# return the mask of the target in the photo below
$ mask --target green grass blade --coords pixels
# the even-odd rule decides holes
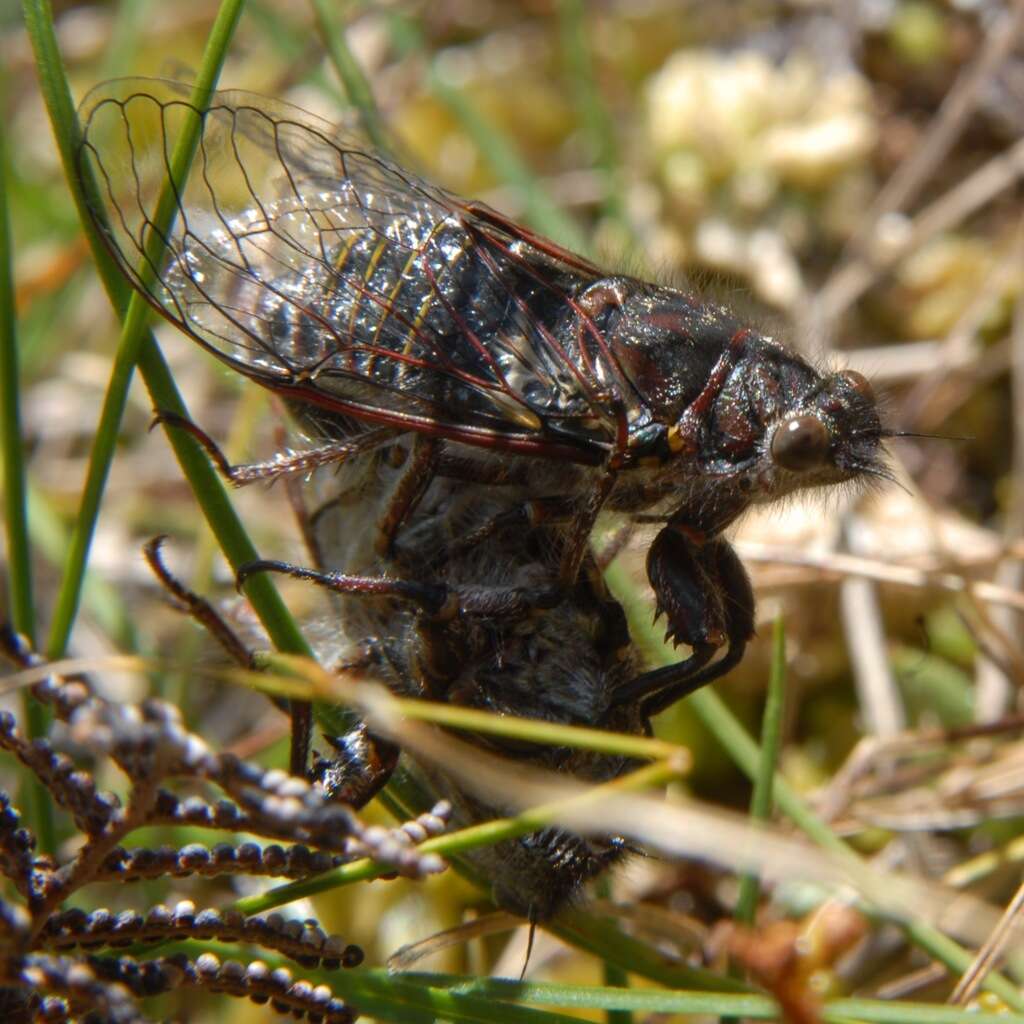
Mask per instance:
[[[513,817],[491,820],[426,840],[417,847],[424,853],[435,853],[448,857],[480,847],[520,837],[543,828],[552,823],[566,801],[555,801],[549,804],[532,807]],[[317,894],[385,874],[389,869],[368,860],[359,860],[313,877],[275,887],[263,893],[237,901],[234,907],[247,914],[258,913]],[[676,767],[669,763],[655,763],[598,787],[572,801],[591,801],[598,798],[601,792],[610,789],[618,791],[633,791],[660,785],[679,776]]]
[[[565,942],[623,970],[671,988],[746,991],[746,986],[735,980],[701,968],[692,968],[667,957],[658,949],[626,934],[618,922],[580,908],[570,908],[563,911],[543,927]],[[400,768],[380,799],[397,820],[406,820],[415,813],[415,809],[431,805],[427,794],[417,791],[417,782]],[[448,851],[445,857],[457,871],[483,890],[487,890],[487,880],[480,876],[471,864]]]
[[[319,63],[310,65],[307,59],[309,43],[309,25],[293,22],[281,6],[252,0],[248,1],[246,21],[247,29],[258,35],[278,58],[283,65],[301,69],[297,81],[310,84],[330,98],[337,106],[344,106],[347,98],[333,75],[327,73]],[[299,10],[297,6],[287,10]]]
[[[311,0],[318,27],[329,57],[342,84],[349,102],[357,112],[363,129],[376,147],[384,153],[389,153],[392,149],[369,83],[348,45],[344,29],[340,27],[336,16],[338,7],[344,9],[345,5],[330,4],[325,0]]]
[[[980,1017],[986,1015],[984,1010],[979,1009],[900,1001],[848,998],[832,1000],[826,1003],[823,1015],[824,1020],[841,1024],[850,1021],[858,1021],[864,1024],[940,1024],[977,1024]],[[1024,1012],[1008,1012],[1001,1008],[990,1013],[1003,1024],[1024,1024]]]
[[[519,191],[523,199],[526,219],[539,231],[574,251],[586,253],[587,240],[578,227],[549,196],[506,136],[485,119],[472,102],[463,92],[451,85],[442,73],[438,71],[436,64],[432,62],[428,76],[431,91],[457,119],[465,132],[475,143],[496,174]]]
[[[512,186],[520,193],[524,204],[525,218],[535,229],[574,251],[586,253],[588,242],[576,224],[549,195],[520,156],[511,140],[485,118],[464,92],[452,85],[428,54],[418,27],[406,17],[396,16],[391,19],[392,33],[401,49],[418,53],[428,62],[427,85],[431,92],[457,120],[467,135],[475,144],[498,178]]]
[[[35,615],[32,591],[31,563],[27,517],[27,478],[21,429],[19,394],[19,363],[13,277],[13,253],[8,212],[6,179],[7,173],[5,126],[0,123],[0,443],[2,447],[5,526],[9,572],[9,614],[14,627],[29,638],[35,638]]]
[[[418,972],[399,976],[407,984],[420,983],[433,988],[500,1000],[516,1000],[540,1006],[555,1006],[567,1009],[628,1009],[647,1014],[712,1015],[759,1019],[778,1019],[781,1010],[769,996],[751,993],[725,993],[706,991],[670,991],[575,985],[552,982],[522,982],[501,978],[478,978]],[[827,1021],[857,1020],[893,1024],[977,1024],[979,1010],[931,1004],[859,998],[841,998],[824,1002],[822,1016]],[[1014,1024],[1024,1024],[1024,1014],[999,1012],[998,1020]],[[384,972],[376,970],[360,971],[362,983]]]
[[[716,735],[741,769],[752,779],[756,779],[760,755],[757,745],[717,694],[704,689],[689,698],[695,711],[710,731]],[[774,786],[778,806],[813,840],[845,862],[854,878],[863,871],[863,862],[842,839],[835,835],[783,778],[776,776]],[[973,956],[957,943],[924,921],[900,921],[901,926],[911,940],[929,955],[942,963],[954,974],[962,974],[972,962]],[[1024,1013],[1024,995],[1002,975],[992,973],[987,978],[984,987],[994,993],[1016,1011]],[[671,663],[667,657],[662,663]]]
[[[100,575],[87,569],[83,585],[83,606],[100,627],[122,651],[138,651],[138,638],[135,623],[132,618],[130,608],[114,585]],[[30,539],[34,550],[58,572],[62,565],[68,548],[70,532],[65,521],[53,507],[47,497],[36,488],[30,487],[28,497]]]
[[[323,983],[363,1015],[398,1024],[426,1024],[438,1020],[465,1022],[469,1024],[579,1024],[579,1017],[523,1006],[470,991],[460,991],[454,986],[432,984],[435,976],[393,974],[381,969],[332,969],[301,968],[297,973],[315,983]],[[205,946],[194,942],[177,942],[160,946],[161,955],[183,954],[193,959],[210,950]],[[250,947],[218,944],[217,956],[246,963],[252,960]],[[260,959],[272,969],[286,967],[295,971],[294,964],[272,953],[261,951]],[[473,980],[458,978],[462,982]]]
[[[620,162],[614,124],[602,99],[595,77],[591,50],[588,43],[588,26],[584,0],[560,0],[558,7],[562,50],[581,129],[596,166],[602,173],[605,183],[604,212],[624,225],[624,204],[618,167]]]
[[[739,982],[708,971],[676,963],[654,948],[625,934],[615,921],[582,910],[572,909],[563,912],[544,926],[566,942],[624,970],[671,987],[734,991],[746,989]],[[460,853],[485,844],[497,842],[534,831],[551,821],[550,809],[536,806],[515,818],[487,822],[428,840],[418,847],[423,851],[441,854],[462,874],[484,890],[488,882],[476,874],[472,866],[460,859]],[[370,861],[362,859],[311,879],[285,884],[237,902],[234,907],[247,914],[259,913],[336,888],[379,877],[386,870]],[[624,779],[632,789],[656,785],[674,775],[674,768],[662,765],[652,765]],[[407,804],[396,798],[396,791],[404,797],[410,794],[393,781],[381,797],[396,818],[405,819],[412,813],[409,808],[423,802],[411,796]]]
[[[9,586],[9,613],[12,626],[34,643],[36,626],[32,584],[31,555],[27,517],[27,480],[20,417],[20,380],[13,275],[13,253],[7,201],[7,151],[4,126],[0,124],[0,447],[2,451],[4,504]],[[57,842],[51,797],[39,779],[31,773],[25,777],[22,796],[28,819],[43,850],[52,852]],[[45,709],[25,691],[22,703],[28,735],[34,739],[46,733],[49,717]]]
[[[139,45],[140,37],[154,6],[153,0],[122,0],[114,9],[114,18],[109,41],[103,60],[102,71],[103,77],[114,77],[125,74],[123,69],[130,66]]]
[[[203,451],[188,437],[177,431],[169,430],[168,435],[176,455],[226,558],[234,569],[257,558],[258,554],[236,514],[224,487]],[[282,651],[311,656],[311,652],[302,634],[267,574],[255,574],[246,581],[245,592],[276,648]],[[140,354],[139,367],[155,407],[188,415],[157,345],[144,345]]]
[[[774,623],[772,659],[762,726],[762,740],[759,770],[755,779],[751,803],[750,816],[753,822],[767,822],[771,817],[773,806],[773,787],[780,745],[785,699],[786,669],[786,653],[784,623],[780,614]],[[749,873],[741,877],[735,915],[736,922],[747,925],[754,924],[760,890],[759,881],[755,874]]]
[[[569,944],[592,954],[629,972],[672,989],[702,989],[727,992],[745,992],[748,988],[738,981],[708,969],[691,967],[667,957],[657,948],[626,934],[615,922],[582,909],[571,909],[563,912],[547,926],[551,932]]]
[[[629,976],[627,971],[613,961],[605,959],[602,962],[602,974],[605,986],[616,989],[629,988]],[[608,1024],[632,1024],[633,1020],[632,1010],[617,1008],[608,1008],[605,1015]],[[605,876],[598,879],[596,886],[596,894],[603,899],[610,899],[612,895],[612,887],[609,879]]]
[[[481,1024],[578,1024],[580,1018],[522,1006],[509,1002],[500,1002],[486,996],[459,993],[449,989],[420,984],[398,975],[366,971],[358,979],[363,989],[372,992],[376,989],[390,999],[399,999],[411,1008],[436,1014],[439,1019],[456,1021],[477,1022]],[[354,1005],[359,1005],[359,994],[353,991],[351,998]]]
[[[588,986],[538,981],[521,982],[503,978],[477,978],[418,972],[401,976],[409,983],[416,982],[451,991],[499,1000],[516,1000],[536,1005],[556,1006],[568,1009],[598,1009],[610,1012],[637,1012],[647,1014],[731,1015],[756,1019],[773,1019],[779,1016],[778,1006],[768,995],[698,990],[668,991],[653,989],[633,989],[610,986]]]

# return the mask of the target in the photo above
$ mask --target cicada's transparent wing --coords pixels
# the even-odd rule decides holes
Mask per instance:
[[[160,312],[231,366],[272,388],[359,419],[390,424],[493,447],[596,461],[601,440],[589,426],[585,440],[572,439],[572,425],[600,418],[599,385],[574,356],[572,336],[583,328],[571,297],[599,274],[589,263],[523,231],[482,206],[470,206],[419,180],[315,117],[287,105],[241,93],[216,93],[207,108],[198,112],[175,83],[126,78],[90,92],[81,110],[85,141],[81,158],[92,162],[103,192],[109,244],[128,278]],[[159,243],[160,256],[149,275],[138,272],[154,230],[154,209],[175,142],[187,118],[202,118],[199,145],[190,175],[176,195],[177,217]]]

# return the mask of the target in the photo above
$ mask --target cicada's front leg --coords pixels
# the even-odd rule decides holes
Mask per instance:
[[[657,600],[657,614],[667,618],[666,638],[692,647],[692,655],[680,663],[642,674],[616,692],[616,703],[642,701],[646,714],[655,715],[683,697],[725,674],[741,660],[748,642],[754,633],[755,600],[747,574],[731,546],[719,536],[708,537],[677,522],[667,525],[656,538],[647,559],[648,575]],[[723,647],[726,653],[716,661],[712,660]]]

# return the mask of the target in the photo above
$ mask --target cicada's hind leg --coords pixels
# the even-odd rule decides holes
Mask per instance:
[[[354,457],[379,448],[393,439],[396,433],[392,428],[371,429],[351,437],[335,440],[308,450],[281,454],[266,462],[232,465],[216,443],[194,422],[173,412],[160,410],[154,417],[154,424],[160,423],[186,432],[204,449],[222,476],[237,488],[260,481],[269,482],[290,475],[307,475],[320,467],[339,464]]]
[[[208,601],[184,585],[167,567],[163,560],[162,549],[166,536],[161,535],[151,539],[143,546],[143,553],[151,570],[169,595],[176,608],[196,621],[211,637],[217,641],[232,660],[242,667],[250,669],[255,667],[254,656],[224,619]]]
[[[341,756],[331,760],[315,756],[312,775],[308,767],[313,722],[311,705],[308,701],[275,699],[275,703],[291,718],[291,741],[289,767],[292,774],[304,778],[313,777],[334,798],[355,807],[364,805],[386,784],[398,758],[398,748],[389,742],[373,735],[360,723],[343,737],[326,737]],[[145,546],[144,553],[152,569],[179,609],[193,618],[209,632],[236,663],[246,668],[255,668],[255,657],[211,604],[186,586],[171,573],[162,560],[160,549],[164,538],[159,536]],[[373,660],[369,648],[356,661],[338,666],[338,670],[368,667]]]
[[[658,534],[648,556],[648,574],[657,598],[657,614],[667,616],[667,639],[692,646],[692,655],[680,663],[644,673],[615,692],[615,703],[643,702],[645,713],[655,715],[690,693],[724,675],[739,662],[754,631],[755,600],[746,572],[730,545],[720,537],[708,538],[673,523]],[[725,654],[716,661],[711,661],[724,646]]]

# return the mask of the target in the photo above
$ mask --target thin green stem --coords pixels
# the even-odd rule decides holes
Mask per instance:
[[[604,176],[606,192],[603,205],[605,213],[621,223],[625,223],[623,198],[618,168],[620,164],[614,124],[604,103],[595,78],[592,53],[588,40],[588,18],[583,0],[559,0],[558,9],[560,25],[562,50],[582,132],[595,163]]]
[[[109,42],[103,60],[103,77],[114,77],[125,74],[123,69],[129,66],[139,43],[139,37],[153,6],[153,0],[122,0],[113,8],[114,18]]]
[[[409,1008],[434,1014],[440,1019],[488,1024],[579,1024],[579,1018],[544,1010],[535,1009],[508,1002],[498,1002],[485,996],[455,992],[449,989],[427,986],[408,981],[401,975],[391,975],[384,972],[364,972],[358,979],[367,994],[373,993],[382,998],[400,1001]],[[355,1005],[360,1005],[360,995],[353,992],[351,998]]]
[[[176,669],[163,676],[163,697],[182,711],[186,721],[191,721],[189,684],[194,680],[196,668],[195,662],[204,642],[203,633],[191,628],[181,636],[180,643],[176,645]],[[248,450],[257,421],[261,414],[265,415],[267,406],[266,395],[260,388],[244,387],[234,414],[231,430],[222,451],[231,463],[239,462]],[[217,547],[216,539],[209,528],[198,530],[192,557],[192,568],[189,585],[196,593],[207,593],[213,581]]]
[[[344,29],[339,26],[337,16],[345,5],[332,4],[324,0],[310,0],[327,53],[344,88],[347,98],[358,114],[362,127],[373,144],[384,153],[390,152],[392,148],[373,95],[371,87],[358,62],[349,47]]]
[[[167,433],[175,453],[228,562],[235,570],[259,556],[235,512],[225,489],[203,450],[185,433],[169,429]],[[312,657],[311,652],[302,634],[267,574],[255,574],[246,579],[245,592],[276,649]],[[145,344],[140,355],[139,368],[155,407],[188,416],[177,390],[170,372],[156,344]]]
[[[260,657],[260,671],[256,673],[246,669],[228,670],[229,677],[279,696],[350,705],[394,719],[403,718],[480,734],[510,737],[519,741],[590,750],[615,756],[671,760],[689,766],[689,753],[684,747],[654,738],[574,725],[559,724],[519,716],[507,715],[435,701],[396,697],[378,684],[369,694],[363,681],[354,682],[328,672],[311,660],[270,653]]]
[[[667,991],[652,989],[587,986],[538,981],[522,982],[500,978],[478,978],[417,972],[401,975],[406,984],[422,984],[455,992],[502,1000],[516,1000],[542,1006],[555,1006],[570,1009],[597,1009],[628,1008],[641,1013],[695,1016],[725,1016],[760,1019],[776,1019],[781,1015],[778,1005],[768,996],[750,993],[737,994],[712,991]],[[825,1021],[861,1020],[888,1024],[977,1024],[978,1010],[932,1004],[857,998],[824,1001],[821,1013]],[[1024,1014],[1000,1012],[998,1020],[1024,1024]],[[359,971],[360,983],[385,973],[379,970]]]
[[[302,977],[328,985],[333,992],[364,1015],[397,1024],[428,1024],[439,1019],[479,1024],[579,1024],[579,1017],[533,1008],[472,991],[471,979],[454,979],[470,985],[461,989],[452,983],[432,985],[433,975],[391,974],[385,970],[359,969],[340,970],[305,968],[301,972]],[[203,944],[192,942],[177,942],[164,945],[160,951],[166,955],[183,954],[193,960],[209,949]],[[227,944],[218,947],[218,956],[245,962],[251,961],[251,949]],[[294,965],[272,952],[261,952],[260,959],[273,969],[284,966],[294,971]]]
[[[526,220],[535,228],[561,244],[579,252],[586,252],[587,240],[577,225],[548,194],[519,154],[510,139],[483,116],[466,94],[451,83],[437,62],[429,57],[418,26],[407,18],[397,16],[391,19],[392,31],[400,48],[420,54],[429,62],[426,79],[429,90],[452,114],[489,164],[497,177],[515,188],[522,197]]]
[[[705,689],[691,697],[692,707],[710,731],[717,736],[742,770],[752,779],[756,778],[760,755],[757,745],[717,694]],[[855,879],[865,871],[864,863],[845,842],[833,833],[783,778],[777,775],[774,781],[776,801],[781,810],[813,840],[839,858]],[[972,961],[972,954],[925,921],[901,920],[900,924],[910,939],[928,954],[942,963],[955,975],[963,974]],[[1002,975],[991,973],[984,985],[1015,1010],[1024,1013],[1024,995]]]
[[[624,1012],[635,1011],[647,1015],[665,1013],[703,1016],[732,1014],[753,1019],[773,1019],[779,1016],[778,1006],[770,997],[761,994],[724,992],[708,990],[667,991],[648,988],[626,988],[615,986],[588,986],[539,981],[521,982],[498,978],[475,978],[424,972],[417,972],[402,976],[408,984],[421,983],[455,992],[502,1000],[516,1000],[533,1004],[563,1007],[567,1009],[602,1009],[608,1012]],[[379,973],[364,970],[363,976]]]
[[[617,989],[629,988],[629,973],[619,965],[607,959],[602,959],[602,975],[606,987]],[[608,1024],[633,1024],[633,1015],[631,1010],[620,1008],[607,1008],[605,1012],[605,1018]],[[601,899],[610,899],[612,895],[612,888],[608,876],[604,876],[597,881],[596,892]]]
[[[77,166],[80,132],[45,0],[25,0],[25,17],[43,93],[60,150],[65,173],[100,276],[116,310],[122,314],[130,302],[127,283],[103,243],[89,211],[102,208],[92,175]],[[167,434],[191,487],[221,547],[234,568],[255,559],[257,553],[229,502],[224,486],[202,451],[190,437],[169,428]],[[309,655],[309,648],[269,579],[261,573],[248,579],[245,592],[277,649]],[[146,333],[140,343],[139,367],[154,407],[188,416],[169,370],[151,334]],[[223,8],[211,36],[210,61],[225,48],[241,4],[236,0]],[[211,88],[215,75],[211,66],[200,79],[200,88]],[[96,473],[103,469],[98,460]]]
[[[566,806],[600,801],[603,795],[611,791],[633,791],[660,785],[678,776],[678,766],[671,763],[655,763],[567,800],[559,800],[530,808],[513,817],[491,820],[424,841],[418,848],[421,852],[445,855],[457,855],[481,846],[490,845],[529,834],[550,824]],[[387,874],[389,869],[364,858],[312,878],[279,886],[258,895],[236,901],[235,908],[247,914],[257,913],[323,892]]]
[[[538,230],[574,251],[585,252],[588,243],[580,229],[549,196],[532,171],[522,159],[509,139],[484,117],[468,97],[460,90],[452,85],[434,62],[430,67],[428,81],[431,91],[457,119],[466,133],[475,143],[497,176],[517,189],[522,196],[526,219]]]
[[[31,561],[27,517],[27,478],[21,429],[19,397],[19,364],[13,278],[13,254],[7,203],[5,122],[0,122],[0,435],[2,446],[5,522],[8,559],[10,614],[12,623],[17,630],[31,639],[35,633],[35,616],[32,592]]]
[[[102,576],[87,569],[83,587],[83,605],[97,624],[114,642],[120,651],[138,651],[138,640],[134,622],[127,604],[115,586]],[[56,570],[63,564],[68,545],[69,533],[68,525],[45,495],[30,485],[28,496],[29,528],[33,550]]]
[[[699,988],[729,991],[744,990],[744,985],[712,972],[678,963],[644,943],[625,934],[616,922],[583,910],[569,908],[544,925],[547,929],[568,943],[637,975],[673,988]],[[535,807],[519,817],[484,823],[426,841],[419,849],[444,855],[460,873],[484,889],[488,883],[461,854],[480,846],[516,837],[537,830],[550,820],[565,803],[555,803],[550,808]],[[259,896],[244,898],[235,906],[246,913],[262,912],[320,892],[379,877],[384,870],[370,860],[362,860],[342,867],[317,878],[279,886]],[[393,780],[381,798],[391,813],[398,819],[409,818],[412,807],[428,805],[424,795],[415,792],[416,782],[399,771],[400,781]],[[675,774],[675,768],[665,765],[652,765],[608,785],[633,788],[652,786]],[[599,800],[608,788],[599,786],[587,797]]]
[[[3,121],[0,125],[0,445],[2,449],[3,481],[11,625],[34,643],[36,629],[27,510],[27,482],[20,414],[20,381],[13,273],[13,252],[7,200],[7,155]],[[55,849],[57,841],[52,799],[39,779],[31,774],[25,780],[23,795],[27,815],[42,849],[49,852]],[[32,738],[43,736],[50,721],[46,709],[26,691],[21,698],[28,735]]]
[[[580,908],[569,908],[543,926],[567,944],[589,953],[604,962],[613,964],[628,972],[673,989],[706,989],[716,991],[746,991],[746,985],[711,970],[690,967],[670,957],[666,957],[663,952],[625,933],[619,923],[611,918]],[[422,790],[416,778],[400,766],[395,776],[380,798],[391,814],[398,820],[410,819],[416,809],[430,806],[431,796]],[[470,861],[449,851],[445,857],[460,874],[482,889],[486,889],[488,882]]]
[[[297,5],[284,6],[259,0],[249,0],[247,8],[247,29],[262,38],[280,60],[280,65],[299,70],[297,81],[310,83],[331,99],[332,103],[343,106],[347,98],[333,75],[325,71],[321,64],[308,62],[309,40],[308,24],[293,22],[287,14],[302,9]]]

